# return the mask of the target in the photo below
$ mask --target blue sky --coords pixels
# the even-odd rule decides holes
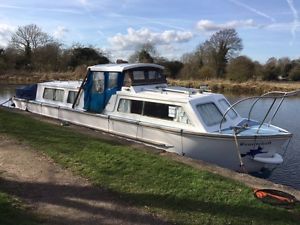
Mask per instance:
[[[34,23],[69,47],[74,43],[89,44],[104,50],[114,59],[119,58],[125,59],[135,51],[137,45],[147,42],[154,43],[160,55],[172,59],[179,59],[182,54],[193,51],[198,45],[210,37],[212,33],[224,28],[235,28],[243,41],[244,48],[241,54],[263,62],[273,56],[278,58],[286,56],[294,59],[300,57],[300,0],[254,0],[250,1],[242,0],[159,0],[155,1],[137,0],[64,0],[54,1],[32,0],[0,0],[0,46],[6,46],[10,38],[10,34],[20,26]]]

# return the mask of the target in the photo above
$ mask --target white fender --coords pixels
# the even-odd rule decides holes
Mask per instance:
[[[281,164],[283,161],[283,159],[281,155],[277,153],[276,153],[271,157],[266,157],[266,154],[265,154],[261,153],[263,154],[258,154],[254,156],[253,160],[259,162],[269,164]]]

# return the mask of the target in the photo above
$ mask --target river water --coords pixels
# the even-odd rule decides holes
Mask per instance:
[[[284,162],[275,169],[267,179],[278,183],[290,186],[295,188],[300,189],[300,97],[293,97],[285,100],[272,123],[289,131],[293,133],[293,137],[289,145],[287,150],[284,155]],[[258,120],[262,120],[272,101],[271,99],[265,99],[258,102],[255,107],[253,111],[253,118]],[[0,85],[0,104],[11,97],[15,94],[15,88],[21,85]],[[236,109],[243,117],[247,117],[247,113],[253,101],[250,100],[237,106]],[[239,96],[227,95],[228,98],[232,103],[246,96]]]
[[[15,95],[15,89],[18,87],[22,87],[22,85],[12,85],[4,84],[0,84],[0,104],[1,104],[10,98]],[[9,106],[9,103],[8,103],[3,106]]]

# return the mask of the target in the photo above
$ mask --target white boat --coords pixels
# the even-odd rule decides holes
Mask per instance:
[[[260,123],[249,118],[242,118],[234,109],[223,95],[190,88],[169,86],[162,72],[164,67],[154,64],[108,64],[90,66],[83,81],[57,81],[41,83],[17,91],[17,95],[13,99],[15,107],[24,110],[76,124],[92,128],[146,143],[162,149],[192,158],[199,159],[238,171],[257,172],[263,168],[277,165],[283,162],[282,153],[292,135],[291,133],[283,129],[265,122]]]

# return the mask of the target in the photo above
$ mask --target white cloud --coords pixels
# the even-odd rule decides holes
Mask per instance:
[[[298,12],[295,7],[294,5],[294,1],[292,0],[287,0],[287,2],[292,12],[293,16],[293,25],[291,27],[290,31],[292,35],[293,40],[290,43],[290,45],[293,45],[293,43],[296,38],[296,33],[297,27],[298,27],[300,22],[299,21],[299,17]]]
[[[275,18],[259,10],[248,5],[237,0],[228,0],[238,6],[240,6],[256,14],[257,15],[261,16],[267,19],[271,20],[271,22],[275,22],[276,21]]]
[[[16,28],[7,24],[0,24],[0,46],[3,47],[7,46],[11,37],[11,34],[15,29]]]
[[[240,28],[253,27],[257,27],[256,23],[251,19],[247,19],[249,20],[234,20],[226,22],[227,23],[218,24],[212,21],[208,20],[202,20],[198,21],[196,26],[197,30],[199,30],[205,32],[212,32],[223,29],[232,28]]]
[[[180,43],[187,42],[193,38],[193,33],[189,31],[184,31],[168,30],[161,32],[154,32],[147,28],[142,28],[138,30],[136,30],[132,28],[128,28],[127,30],[127,34],[121,34],[119,33],[112,37],[108,39],[109,43],[113,46],[114,49],[124,50],[128,49],[132,49],[136,47],[137,45],[142,44],[147,42],[152,43],[158,45],[164,45],[174,43]]]
[[[66,27],[62,26],[58,26],[54,32],[53,31],[53,36],[58,39],[60,39],[64,38],[65,34],[69,32],[69,31]]]

